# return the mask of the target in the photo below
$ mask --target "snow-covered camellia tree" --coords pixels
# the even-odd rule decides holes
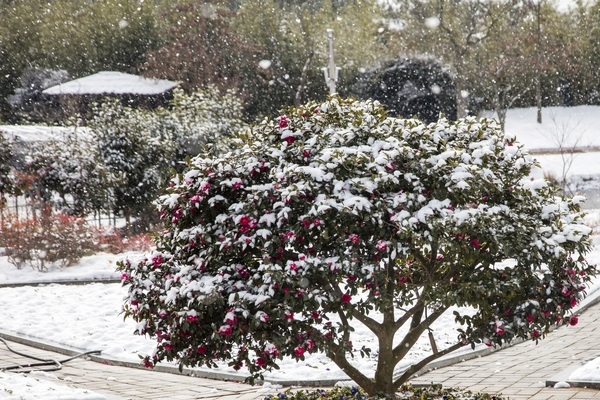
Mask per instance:
[[[323,352],[368,393],[392,393],[427,363],[463,346],[479,343],[500,344],[516,338],[539,340],[556,324],[574,324],[578,321],[570,311],[580,300],[594,269],[583,259],[591,244],[579,210],[580,198],[564,199],[544,181],[528,178],[534,163],[512,136],[504,134],[493,121],[465,119],[454,122],[443,120],[427,125],[416,120],[388,118],[377,102],[344,100],[334,97],[321,104],[313,103],[288,111],[276,120],[266,120],[247,135],[241,151],[221,157],[196,157],[157,203],[167,228],[157,237],[157,251],[146,258],[123,260],[119,267],[129,291],[124,313],[138,322],[139,333],[157,338],[157,351],[144,360],[149,367],[162,360],[179,360],[180,365],[215,365],[216,360],[228,360],[236,368],[245,367],[256,377],[265,369],[275,368],[282,356],[302,360],[307,353]],[[456,341],[403,371],[394,369],[433,322],[454,305],[472,307],[473,312],[455,315],[462,327],[456,334]],[[377,338],[375,347],[354,349],[350,335],[356,324],[363,324]],[[377,353],[375,371],[358,370],[351,357]]]

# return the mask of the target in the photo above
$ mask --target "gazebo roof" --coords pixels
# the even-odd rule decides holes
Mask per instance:
[[[168,91],[174,88],[179,83],[172,81],[166,80],[145,78],[140,76],[112,71],[102,71],[95,74],[77,79],[45,89],[42,93],[50,95],[113,95],[157,95]]]

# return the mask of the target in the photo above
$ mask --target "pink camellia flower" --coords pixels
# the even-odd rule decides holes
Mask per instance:
[[[121,281],[123,281],[123,282],[127,281],[132,277],[129,274],[125,273],[124,272],[121,276]]]
[[[196,204],[200,202],[201,200],[201,196],[197,194],[195,194],[195,195],[191,197],[190,201],[192,204]]]
[[[348,238],[353,244],[358,244],[360,240],[360,237],[356,234],[350,234]]]
[[[266,323],[269,321],[269,317],[267,313],[262,313],[261,315],[260,313],[259,319],[261,322]]]
[[[315,345],[314,341],[309,339],[305,343],[305,345],[308,351],[311,351],[315,346]]]
[[[256,365],[261,368],[264,368],[267,364],[266,360],[261,357],[260,357],[256,359]]]
[[[568,321],[569,325],[573,326],[577,325],[578,321],[578,317],[576,316],[571,316]]]
[[[319,226],[321,224],[321,220],[317,218],[313,220],[313,225],[315,226]]]
[[[232,335],[233,331],[233,327],[230,325],[224,325],[219,328],[219,334],[223,335],[224,336],[229,337]]]
[[[266,354],[273,357],[277,357],[279,353],[277,348],[274,344],[270,343],[266,345],[263,351],[263,354]]]
[[[203,345],[201,345],[197,347],[196,352],[201,355],[207,353],[208,349],[207,346]]]
[[[292,321],[294,318],[294,313],[290,311],[285,314],[285,317],[287,321]]]
[[[479,243],[478,239],[473,239],[471,242],[472,247],[476,248],[474,249],[479,249],[481,246],[480,241]]]
[[[503,323],[501,322],[496,322],[496,323],[494,326],[494,330],[497,335],[502,335],[506,332],[505,331],[502,327],[503,327]]]
[[[346,304],[350,303],[350,302],[352,298],[350,294],[346,293],[341,296],[341,302]]]
[[[383,240],[379,240],[376,245],[376,249],[379,251],[383,251],[387,249],[387,243]]]
[[[305,351],[304,347],[300,346],[297,346],[294,350],[294,354],[298,357],[302,357],[304,355]]]
[[[284,115],[280,117],[279,118],[279,127],[283,129],[284,128],[288,127],[289,123],[289,122],[286,116]]]
[[[573,292],[565,286],[564,285],[561,291],[562,295],[566,297],[571,296],[571,295]]]

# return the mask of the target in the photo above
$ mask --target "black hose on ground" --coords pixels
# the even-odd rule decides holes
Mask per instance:
[[[92,351],[81,353],[63,360],[45,359],[19,352],[11,348],[6,341],[0,337],[0,341],[4,344],[9,351],[23,357],[38,361],[37,363],[33,363],[17,365],[5,367],[0,366],[0,371],[12,371],[22,373],[28,373],[34,371],[56,371],[61,369],[62,365],[76,358],[92,354],[100,354],[102,351]],[[48,367],[41,369],[36,367]]]

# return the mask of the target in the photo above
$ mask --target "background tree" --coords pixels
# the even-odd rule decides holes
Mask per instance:
[[[143,219],[153,215],[149,210],[151,203],[156,197],[171,167],[175,149],[171,136],[160,136],[165,132],[159,128],[158,115],[145,110],[135,110],[122,106],[117,100],[108,100],[97,107],[89,124],[92,134],[92,139],[97,147],[98,160],[106,169],[106,181],[103,186],[110,192],[105,206],[115,215],[124,216],[129,226],[132,217],[136,217],[143,227],[151,221]]]
[[[124,314],[138,322],[138,333],[156,338],[158,350],[144,361],[149,367],[163,360],[178,360],[181,365],[215,365],[216,360],[228,360],[235,369],[246,367],[253,376],[276,365],[281,356],[302,360],[305,353],[322,351],[369,394],[383,393],[390,395],[426,364],[465,345],[506,343],[517,337],[539,341],[556,323],[578,323],[569,311],[579,302],[594,271],[583,258],[590,248],[589,229],[583,225],[578,205],[582,198],[564,199],[545,181],[528,179],[533,162],[512,136],[503,134],[494,122],[469,119],[425,125],[417,120],[387,118],[384,109],[372,102],[356,102],[335,97],[321,104],[313,102],[256,126],[240,153],[217,157],[196,157],[184,173],[174,178],[168,192],[157,202],[165,224],[154,254],[118,263],[129,292]],[[456,320],[462,324],[455,342],[395,375],[393,370],[432,323],[455,305],[472,307],[472,312],[455,309]],[[372,377],[352,366],[352,356],[368,356],[377,351],[377,365]],[[352,344],[353,325],[362,323],[376,338],[375,343]]]
[[[194,1],[178,4],[164,13],[164,17],[168,20],[169,31],[162,47],[146,53],[144,64],[139,68],[148,76],[173,80],[181,82],[181,87],[190,93],[210,85],[223,89],[236,88],[240,86],[240,76],[252,58],[251,47],[244,38],[236,33],[231,24],[234,13],[221,1],[206,2],[202,1]]]
[[[50,3],[39,0],[25,0],[0,5],[0,18],[3,22],[0,32],[0,103],[7,117],[10,111],[6,99],[20,84],[19,80],[25,69],[38,68],[47,68],[57,70],[65,70],[75,78],[103,70],[113,70],[125,72],[134,72],[146,52],[159,46],[160,19],[153,13],[161,11],[162,1],[113,0],[98,2],[74,2],[67,0],[55,0]]]
[[[403,49],[410,54],[416,52],[431,54],[440,59],[445,65],[449,65],[455,73],[457,113],[460,118],[468,114],[471,91],[475,88],[475,84],[481,78],[480,67],[474,60],[475,55],[483,49],[487,40],[499,34],[498,28],[502,19],[508,14],[518,11],[518,7],[509,1],[492,2],[481,0],[462,2],[449,2],[441,0],[417,0],[403,3],[394,14],[398,14],[400,20],[407,26],[398,33]]]
[[[159,125],[163,137],[171,137],[177,146],[174,163],[181,163],[188,157],[192,157],[207,150],[213,154],[223,154],[233,149],[236,134],[248,128],[243,119],[243,105],[241,101],[235,94],[233,90],[229,90],[222,94],[215,86],[209,86],[202,90],[198,90],[188,95],[181,90],[174,90],[174,97],[169,106],[158,111]],[[182,165],[172,165],[178,168]]]
[[[452,76],[449,70],[444,68],[437,60],[430,58],[416,58],[412,59],[397,59],[383,64],[379,67],[361,74],[359,79],[352,92],[360,99],[372,99],[381,102],[392,116],[409,118],[416,117],[427,123],[437,121],[442,115],[452,120],[456,120],[456,95]]]
[[[0,133],[0,224],[3,223],[3,212],[6,205],[6,195],[12,193],[14,184],[14,178],[12,175],[12,169],[13,157],[14,155],[11,142],[6,138],[4,134]]]
[[[53,201],[53,208],[69,215],[75,215],[85,217],[93,213],[99,218],[102,211],[107,211],[105,204],[109,199],[106,184],[106,168],[98,158],[98,149],[89,136],[89,132],[81,128],[71,133],[67,134],[60,140],[52,140],[37,146],[33,149],[31,159],[28,168],[34,175],[38,185],[50,193],[48,197]]]
[[[342,71],[338,88],[341,93],[347,93],[356,75],[361,68],[370,68],[383,55],[388,55],[386,47],[380,39],[381,9],[377,2],[366,0],[334,2],[329,0],[285,2],[270,0],[246,0],[242,4],[236,18],[236,30],[253,45],[255,58],[242,89],[250,115],[274,116],[283,106],[303,103],[307,99],[324,99],[328,92],[321,69],[327,65],[326,29],[331,28],[335,33],[336,64]]]
[[[50,87],[71,80],[66,70],[62,70],[56,71],[47,69],[36,68],[23,71],[21,78],[21,87],[16,89],[14,95],[8,96],[7,100],[20,119],[32,122],[45,122],[52,121],[56,118],[58,113],[56,112],[57,104],[51,99],[42,94],[43,90]]]

